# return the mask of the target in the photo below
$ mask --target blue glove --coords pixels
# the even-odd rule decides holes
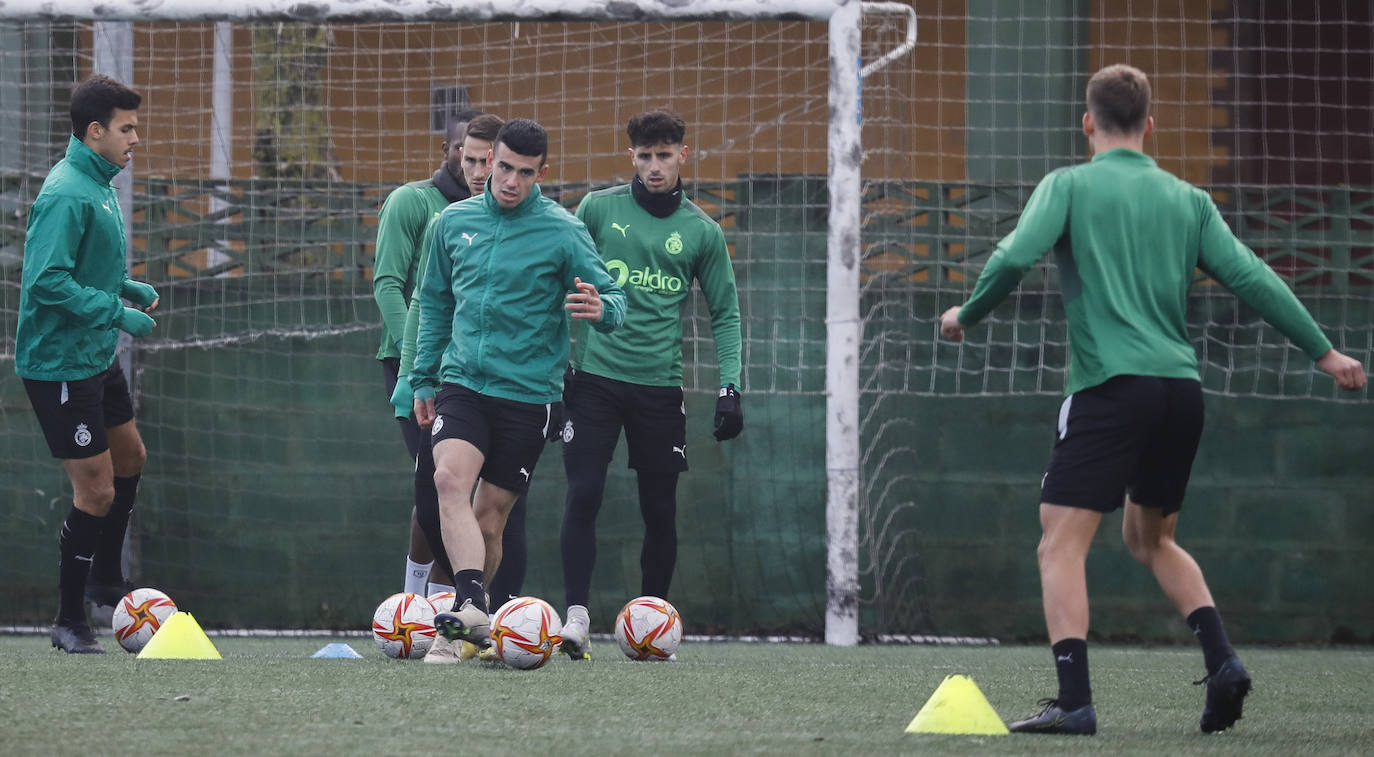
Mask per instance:
[[[741,433],[743,425],[743,417],[740,402],[740,394],[733,384],[720,388],[714,420],[714,436],[718,442],[735,438]]]
[[[390,398],[390,403],[395,407],[395,417],[399,419],[409,419],[413,413],[413,405],[414,393],[411,388],[408,376],[403,375],[398,377],[395,388]]]
[[[114,326],[126,332],[135,337],[147,336],[155,325],[155,319],[138,309],[130,307],[123,307],[120,313],[116,315]]]
[[[159,298],[159,294],[154,287],[146,283],[126,279],[121,286],[120,295],[131,302],[135,303],[141,310],[145,310],[153,305]]]

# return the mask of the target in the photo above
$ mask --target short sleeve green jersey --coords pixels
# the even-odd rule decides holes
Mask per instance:
[[[685,197],[676,211],[660,219],[639,206],[628,184],[589,193],[580,203],[576,214],[586,225],[607,268],[627,295],[626,323],[613,332],[601,333],[575,323],[576,342],[571,363],[575,370],[646,386],[682,386],[682,312],[694,280],[700,285],[710,316],[721,385],[740,385],[741,359],[740,315],[734,274],[724,236],[718,224]]]
[[[1159,168],[1150,157],[1130,149],[1115,149],[1096,155],[1091,162],[1053,172],[1038,185],[1022,213],[1015,230],[1000,241],[958,317],[965,326],[977,323],[1011,290],[1036,261],[1053,249],[1069,328],[1071,353],[1067,394],[1097,385],[1118,374],[1199,379],[1196,355],[1187,335],[1187,294],[1198,267],[1235,293],[1315,360],[1332,347],[1327,337],[1280,277],[1232,234],[1207,194]]]

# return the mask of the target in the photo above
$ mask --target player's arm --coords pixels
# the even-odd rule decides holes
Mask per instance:
[[[950,308],[941,316],[941,335],[957,341],[962,338],[962,330],[979,322],[1018,285],[1021,279],[1055,244],[1067,231],[1069,196],[1065,171],[1057,171],[1046,176],[1034,190],[1013,231],[1000,241],[977,281],[972,295],[963,305]]]
[[[624,322],[626,307],[625,293],[610,276],[585,226],[578,222],[564,234],[567,259],[564,284],[568,292],[565,307],[574,319],[584,319],[590,322],[597,331],[604,333],[612,331]]]
[[[393,339],[399,340],[404,331],[407,307],[404,291],[417,247],[416,230],[425,220],[421,214],[424,209],[413,188],[402,185],[390,193],[379,212],[373,278],[374,297],[382,317],[384,326]]]
[[[435,213],[428,224],[421,238],[419,249],[420,260],[417,269],[417,279],[414,285],[406,317],[406,322],[401,343],[397,383],[390,400],[395,409],[396,418],[409,418],[413,411],[414,392],[409,378],[415,359],[415,345],[418,337],[422,287],[439,214]]]
[[[1353,390],[1365,386],[1364,367],[1357,361],[1333,349],[1331,343],[1314,319],[1280,276],[1266,263],[1235,237],[1220,215],[1211,199],[1199,191],[1203,220],[1199,242],[1198,264],[1202,270],[1232,291],[1314,360],[1320,369],[1332,376],[1341,388]]]
[[[421,287],[420,309],[414,362],[409,373],[410,383],[415,395],[414,409],[417,421],[425,428],[433,418],[434,398],[439,384],[439,371],[445,346],[452,340],[455,299],[452,289],[452,259],[444,232],[445,226],[442,215],[435,223],[431,248]]]
[[[153,326],[153,319],[136,308],[126,308],[116,294],[77,283],[72,274],[76,264],[75,257],[89,219],[81,202],[48,194],[40,197],[31,210],[26,234],[24,284],[30,297],[38,304],[59,309],[67,313],[71,320],[94,329],[122,329],[136,336],[146,335]]]
[[[743,430],[743,417],[740,392],[741,362],[741,344],[740,317],[737,289],[729,254],[723,233],[717,224],[713,226],[705,241],[706,248],[703,252],[696,275],[706,301],[710,315],[720,380],[720,384],[713,422],[713,434],[718,441],[733,439]]]

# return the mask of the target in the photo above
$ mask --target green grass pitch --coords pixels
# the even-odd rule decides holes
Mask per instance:
[[[613,641],[597,640],[591,663],[573,663],[563,656],[541,670],[519,671],[470,662],[450,667],[386,659],[368,638],[212,638],[224,660],[137,660],[104,635],[107,656],[69,656],[51,649],[45,636],[0,636],[0,750],[9,755],[438,755],[936,755],[1267,755],[1374,755],[1374,649],[1241,648],[1256,685],[1234,730],[1213,736],[1199,733],[1201,654],[1193,648],[1093,646],[1090,653],[1100,733],[1094,737],[912,735],[903,730],[947,674],[970,675],[1004,720],[1029,715],[1037,698],[1055,693],[1049,651],[1042,647],[867,646],[845,649],[820,645],[686,642],[677,663],[633,663],[623,659]],[[365,656],[361,660],[311,659],[309,655],[330,641],[345,641]]]

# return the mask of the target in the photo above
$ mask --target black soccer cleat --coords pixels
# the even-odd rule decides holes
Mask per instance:
[[[129,580],[122,580],[117,584],[104,584],[88,581],[84,590],[84,600],[98,606],[108,606],[113,607],[128,593],[136,588]]]
[[[1200,721],[1201,730],[1205,733],[1212,733],[1226,730],[1242,717],[1243,701],[1252,688],[1251,678],[1236,656],[1231,656],[1215,672],[1194,683],[1197,685],[1206,684],[1205,704]]]
[[[1056,699],[1041,699],[1037,704],[1045,708],[1037,715],[1009,724],[1008,728],[1011,732],[1022,733],[1080,735],[1094,735],[1096,731],[1096,717],[1094,707],[1090,704],[1068,711],[1063,710]]]
[[[104,654],[105,650],[94,637],[90,627],[85,622],[65,624],[59,623],[54,624],[50,633],[51,645],[70,654]]]

